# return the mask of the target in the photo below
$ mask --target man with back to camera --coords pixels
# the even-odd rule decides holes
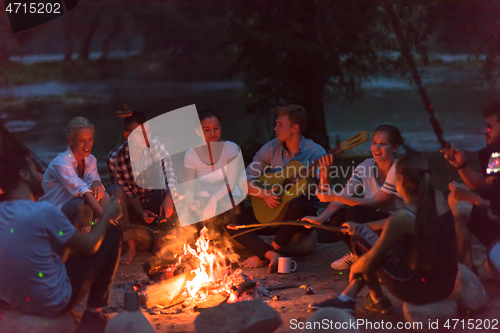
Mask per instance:
[[[473,192],[484,189],[488,179],[487,168],[488,162],[493,152],[500,152],[500,102],[496,102],[489,105],[482,110],[482,114],[485,118],[486,129],[482,132],[485,136],[487,147],[478,151],[478,156],[481,168],[481,172],[477,172],[471,169],[467,163],[463,152],[454,147],[448,150],[443,150],[444,156],[449,162],[453,166],[457,169],[464,183],[463,185],[455,182],[449,184],[450,194],[448,198],[448,202],[455,218],[455,226],[457,238],[459,261],[467,265],[477,274],[477,269],[474,265],[472,260],[471,243],[471,233],[475,235],[484,246],[489,247],[496,241],[500,239],[500,221],[491,218],[488,212],[490,208],[490,200]]]
[[[101,220],[86,236],[77,231],[65,215],[53,204],[43,201],[35,202],[44,192],[40,183],[42,175],[36,171],[36,166],[28,156],[27,151],[4,151],[0,159],[0,187],[5,191],[6,201],[0,203],[0,262],[5,269],[0,269],[0,298],[4,298],[14,309],[28,314],[45,317],[52,317],[73,309],[88,294],[87,306],[76,332],[103,332],[108,318],[102,313],[102,307],[107,306],[112,281],[117,267],[120,254],[120,233],[117,227],[112,225],[121,215],[118,199],[111,198],[103,208]],[[64,265],[60,255],[65,247],[74,251]]]
[[[278,207],[281,199],[269,189],[263,189],[254,184],[255,180],[263,174],[266,168],[270,168],[271,172],[279,171],[291,161],[296,160],[308,165],[321,158],[321,165],[325,165],[327,171],[333,160],[333,156],[327,155],[325,149],[302,135],[307,126],[307,114],[303,107],[296,105],[289,105],[275,108],[275,113],[277,117],[275,126],[276,138],[264,145],[256,154],[246,170],[248,194],[262,198],[270,208]],[[279,257],[278,251],[289,243],[294,235],[301,232],[307,232],[306,228],[299,226],[292,226],[286,225],[278,227],[273,243],[270,245],[266,243],[254,232],[244,234],[235,238],[239,243],[252,251],[254,255],[243,262],[242,265],[249,268],[262,267],[269,261],[269,273],[276,270]],[[291,200],[283,220],[296,220],[308,215],[315,215],[319,205],[319,200],[311,194],[308,198],[302,196]],[[252,224],[259,223],[256,218],[252,207],[247,207],[238,217],[238,224]],[[320,172],[320,186],[330,185],[329,172]],[[240,231],[228,230],[228,234],[235,235]],[[313,249],[307,249],[308,254]]]

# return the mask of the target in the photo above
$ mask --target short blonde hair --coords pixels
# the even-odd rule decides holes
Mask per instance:
[[[65,131],[66,137],[66,139],[72,138],[80,128],[90,128],[92,129],[92,133],[94,133],[94,127],[90,121],[84,117],[78,116],[71,119],[68,124]]]

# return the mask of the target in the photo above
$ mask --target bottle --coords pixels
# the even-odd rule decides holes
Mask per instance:
[[[155,330],[143,313],[139,309],[139,297],[137,291],[125,291],[125,310],[109,320],[105,329],[105,333],[120,333],[124,332],[131,333],[155,333]]]

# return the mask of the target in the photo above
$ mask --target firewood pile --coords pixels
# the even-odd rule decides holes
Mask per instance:
[[[144,264],[144,269],[152,283],[136,287],[146,295],[146,306],[149,313],[154,315],[165,314],[175,314],[183,312],[200,311],[226,302],[231,303],[256,299],[271,299],[273,290],[299,287],[295,285],[286,286],[277,281],[271,281],[248,276],[239,268],[230,265],[222,271],[217,273],[220,279],[204,283],[195,296],[190,295],[186,289],[186,284],[194,278],[194,272],[197,262],[194,258],[188,259],[178,262],[171,260],[161,260]]]

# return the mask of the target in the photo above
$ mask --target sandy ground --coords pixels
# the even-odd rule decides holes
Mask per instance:
[[[324,300],[330,296],[339,294],[348,284],[348,272],[341,272],[333,271],[330,267],[331,262],[343,256],[348,249],[344,244],[340,243],[319,244],[315,253],[307,257],[293,258],[298,264],[297,270],[290,274],[267,274],[265,269],[244,269],[244,273],[250,276],[294,284],[305,285],[311,285],[314,289],[315,295],[306,295],[304,290],[298,288],[274,291],[270,296],[279,295],[280,301],[264,300],[279,312],[283,320],[283,325],[275,332],[300,332],[300,330],[291,328],[290,321],[294,319],[304,321],[312,315],[306,311],[308,304]],[[484,248],[474,239],[473,244],[473,257],[479,271],[481,280],[488,296],[487,304],[484,310],[478,313],[466,314],[456,318],[462,320],[475,319],[500,319],[500,285],[492,280],[485,271],[482,264],[486,256]],[[142,264],[150,259],[152,255],[147,252],[139,251],[137,257],[130,266],[119,266],[111,292],[110,303],[111,316],[115,316],[117,312],[122,310],[124,285],[141,281],[147,278],[142,268]],[[198,313],[189,312],[172,315],[165,314],[153,315],[143,312],[157,332],[195,332],[194,321]],[[363,290],[357,299],[356,318],[365,318],[373,323],[390,321],[395,327],[397,323],[404,321],[401,302],[389,295],[395,306],[394,312],[388,315],[374,314],[364,309],[363,300],[368,290]],[[445,191],[450,179],[458,179],[455,169],[450,170],[443,161],[440,153],[427,154],[434,174],[441,177],[434,177],[436,188]],[[6,307],[0,302],[0,321],[6,313]],[[460,321],[455,330],[443,330],[453,332],[465,332]],[[477,163],[470,152],[468,159],[473,165]],[[400,330],[392,329],[384,332],[408,332],[411,330]],[[75,309],[83,313],[85,302]],[[363,330],[370,333],[380,330]],[[249,253],[242,253],[243,260]],[[351,164],[347,160],[343,163]]]
[[[273,291],[271,296],[280,295],[280,301],[264,300],[279,312],[283,320],[283,325],[275,332],[301,332],[292,325],[291,320],[305,321],[312,314],[307,312],[308,304],[323,300],[333,295],[339,294],[348,284],[348,272],[340,272],[330,269],[330,263],[339,258],[348,250],[342,242],[337,243],[318,244],[318,250],[313,254],[306,257],[292,258],[297,261],[298,267],[296,271],[290,274],[267,274],[266,269],[244,269],[245,274],[259,278],[265,278],[285,283],[304,285],[311,285],[314,289],[314,295],[306,295],[304,289],[297,288]],[[485,256],[485,249],[476,241],[473,246],[474,258],[480,272],[480,276],[489,298],[486,308],[479,313],[465,314],[456,319],[463,319],[490,319],[500,318],[500,285],[496,284],[489,278],[482,265]],[[146,278],[141,265],[151,257],[149,253],[140,251],[131,266],[119,266],[111,294],[110,305],[115,309],[119,308],[123,301],[123,288],[118,287],[125,283],[139,281]],[[198,313],[194,312],[189,312],[172,315],[165,314],[153,315],[143,312],[157,332],[195,332],[194,321]],[[392,322],[394,327],[400,322],[404,322],[402,302],[389,295],[395,306],[395,310],[390,314],[384,315],[372,313],[364,309],[363,301],[368,289],[365,288],[357,298],[356,318],[364,318],[373,323],[378,322]],[[411,330],[404,330],[391,329],[384,332],[410,332]],[[450,332],[466,332],[462,329],[450,330]],[[370,332],[380,331],[373,329],[363,331]],[[245,258],[245,252],[241,256]]]

